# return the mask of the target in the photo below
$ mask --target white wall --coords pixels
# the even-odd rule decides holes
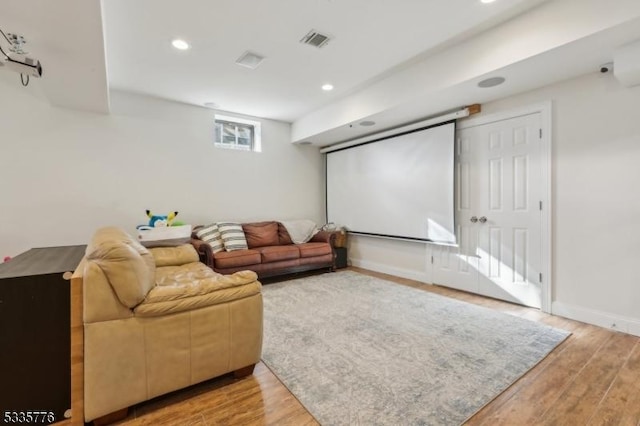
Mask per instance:
[[[111,93],[112,115],[102,115],[52,107],[45,101],[35,82],[27,88],[21,87],[17,79],[0,79],[0,182],[2,186],[0,201],[0,257],[13,256],[32,247],[86,243],[94,230],[102,225],[118,225],[133,233],[136,225],[146,223],[145,209],[150,209],[156,214],[166,214],[174,209],[180,212],[178,218],[193,225],[218,220],[250,220],[308,218],[321,223],[324,217],[323,197],[322,158],[316,148],[290,145],[290,124],[262,119],[262,153],[227,150],[213,147],[213,110],[118,92]]]
[[[549,100],[553,100],[552,181],[553,207],[552,215],[553,313],[608,327],[615,323],[614,327],[640,336],[640,274],[638,267],[640,256],[640,149],[640,87],[624,88],[610,75],[591,74],[520,95],[483,105],[483,114],[501,112]],[[361,262],[375,269],[391,272],[403,268],[405,277],[425,276],[425,247],[421,244],[379,241],[361,237],[351,240],[350,254],[355,265]],[[417,263],[421,256],[424,263]]]
[[[426,258],[427,256],[427,248],[425,244],[392,239],[370,237],[359,235],[348,235],[348,257],[351,265],[428,283]]]

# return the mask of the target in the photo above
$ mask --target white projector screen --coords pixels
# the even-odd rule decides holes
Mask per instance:
[[[448,244],[456,244],[454,217],[454,167],[455,121],[444,124],[326,153],[327,221],[342,226],[351,233]]]

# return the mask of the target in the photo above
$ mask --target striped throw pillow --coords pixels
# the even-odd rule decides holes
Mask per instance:
[[[202,228],[197,231],[196,234],[198,238],[210,245],[213,253],[216,253],[224,250],[224,244],[217,224],[213,223]]]
[[[246,239],[242,226],[238,223],[226,222],[218,222],[217,225],[226,251],[230,251],[248,249],[248,245]]]

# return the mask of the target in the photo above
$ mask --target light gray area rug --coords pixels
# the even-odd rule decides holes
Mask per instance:
[[[264,334],[263,361],[322,425],[453,425],[461,424],[534,366],[567,337],[570,333],[517,317],[350,271],[342,271],[263,286],[264,306]]]

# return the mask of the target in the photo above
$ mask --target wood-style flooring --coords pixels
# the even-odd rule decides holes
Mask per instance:
[[[569,331],[573,334],[556,348],[552,353],[469,420],[467,425],[640,425],[640,338],[590,325],[542,313],[536,310],[445,288],[355,268],[349,269],[420,289],[536,321]],[[118,425],[318,425],[316,421],[268,368],[259,362],[252,376],[237,380],[227,376],[209,381],[130,408],[129,416]]]

